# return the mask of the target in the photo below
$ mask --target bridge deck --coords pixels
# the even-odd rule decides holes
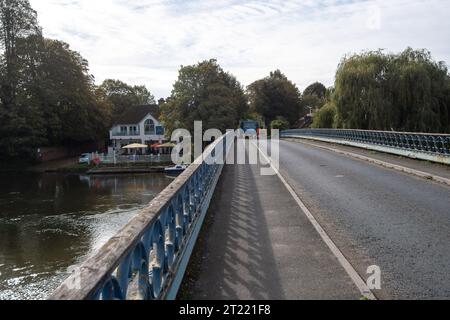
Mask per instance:
[[[210,222],[202,236],[203,238],[197,246],[194,258],[197,262],[190,265],[196,265],[198,277],[194,280],[190,279],[190,283],[184,291],[189,292],[189,298],[197,299],[359,299],[361,294],[343,268],[319,235],[277,176],[261,176],[258,165],[227,165],[224,169],[208,213]]]

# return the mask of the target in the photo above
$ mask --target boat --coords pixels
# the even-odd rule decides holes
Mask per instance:
[[[165,168],[165,173],[169,175],[178,175],[182,173],[186,170],[188,166],[186,165],[175,165],[177,166]]]

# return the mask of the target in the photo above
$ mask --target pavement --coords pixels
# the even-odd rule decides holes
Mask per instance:
[[[283,300],[281,299],[340,299],[359,300],[362,296],[354,283],[316,231],[298,205],[277,176],[261,176],[259,165],[226,165],[207,214],[211,222],[202,233],[203,238],[195,250],[194,256],[200,256],[198,278],[184,290],[189,292],[192,299],[244,300],[265,299]]]

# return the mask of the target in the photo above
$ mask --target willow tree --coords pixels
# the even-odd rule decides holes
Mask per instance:
[[[336,127],[378,130],[445,132],[450,130],[449,113],[450,84],[448,70],[444,63],[436,63],[431,57],[430,53],[424,50],[413,50],[409,48],[400,54],[385,54],[381,51],[368,52],[343,58],[336,73],[335,91],[332,99],[336,106]]]
[[[333,102],[328,102],[317,112],[314,114],[313,125],[312,123],[312,128],[332,128],[335,126],[336,116],[336,107]]]
[[[375,129],[389,129],[392,125],[392,120],[396,117],[390,114],[393,110],[390,94],[389,84],[387,80],[389,73],[390,57],[385,55],[380,51],[375,52],[371,52],[344,58],[340,64],[336,76],[334,98],[337,110],[337,116],[338,124],[344,128]]]
[[[434,62],[429,51],[422,50],[418,51],[408,49],[392,58],[391,74],[389,83],[393,104],[396,108],[397,116],[397,121],[396,128],[407,131],[442,132],[450,132],[450,79],[445,62]]]

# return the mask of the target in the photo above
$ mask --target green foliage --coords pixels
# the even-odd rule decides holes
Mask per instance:
[[[311,107],[313,110],[322,108],[323,106],[326,102],[325,98],[319,98],[318,96],[314,95],[303,95],[301,99],[301,102],[304,109],[306,111],[309,113]]]
[[[273,120],[270,125],[270,128],[273,129],[283,130],[287,130],[290,128],[290,124],[289,123],[286,119],[280,118],[279,119]]]
[[[333,128],[335,122],[336,112],[336,107],[333,102],[328,102],[330,103],[325,104],[319,111],[314,114],[314,118],[312,126],[314,128]]]
[[[193,132],[194,121],[203,121],[203,129],[216,128],[224,132],[227,129],[236,129],[243,115],[247,113],[247,102],[242,87],[235,77],[223,70],[218,64],[216,60],[207,60],[191,66],[182,66],[179,72],[178,79],[174,85],[171,97],[167,99],[166,103],[161,106],[161,119],[169,135],[176,129],[183,128]]]
[[[59,41],[39,38],[29,38],[20,40],[19,55],[24,64],[24,68],[21,73],[24,80],[23,91],[29,93],[20,95],[24,104],[36,106],[41,110],[45,120],[46,134],[49,144],[57,144],[93,140],[103,138],[108,122],[108,114],[99,109],[94,91],[93,77],[89,74],[87,61],[82,58],[78,53],[71,50],[67,44]]]
[[[124,113],[127,108],[138,105],[155,104],[155,99],[153,95],[149,92],[145,86],[132,86],[125,83],[119,80],[106,79],[101,85],[99,89],[103,91],[112,106],[112,114],[113,118],[118,117]]]
[[[326,88],[323,84],[319,82],[315,82],[307,87],[304,91],[301,98],[301,103],[304,110],[308,112],[321,109],[326,103],[330,100],[331,90]]]
[[[333,97],[337,110],[336,121],[335,125],[339,127],[378,130],[417,131],[430,132],[450,132],[450,80],[447,68],[444,63],[436,63],[428,52],[424,50],[413,50],[409,48],[400,54],[385,54],[381,51],[369,52],[344,58],[340,64],[336,76],[335,91]]]
[[[287,77],[278,70],[270,73],[269,77],[257,81],[248,86],[247,90],[247,94],[249,98],[250,106],[251,111],[261,114],[264,118],[267,125],[280,116],[286,118],[290,123],[294,123],[302,115],[303,111],[302,105],[300,100],[301,96],[299,91],[295,84],[288,80]]]
[[[303,94],[305,96],[315,96],[320,99],[325,98],[327,92],[327,88],[321,83],[319,82],[315,82],[307,87],[304,91]]]
[[[23,70],[23,63],[20,59],[18,52],[18,43],[21,38],[35,36],[40,37],[40,29],[37,23],[36,13],[31,7],[27,0],[0,0],[0,46],[2,50],[0,61],[0,158],[4,158],[6,154],[12,157],[21,157],[30,158],[33,153],[33,147],[45,141],[42,113],[36,106],[28,104],[24,96],[20,96],[21,86],[25,83],[21,77],[21,70]]]
[[[0,158],[5,160],[20,159],[33,159],[37,148],[46,145],[70,145],[77,142],[90,141],[105,138],[108,129],[110,116],[109,105],[101,97],[94,85],[93,78],[89,73],[88,64],[77,52],[71,50],[67,44],[62,42],[43,38],[34,12],[26,0],[0,1],[0,33],[2,37],[2,52],[0,56],[0,79],[1,83],[0,100]]]
[[[17,89],[19,85],[20,77],[19,71],[20,67],[20,63],[18,60],[17,47],[17,43],[20,38],[24,38],[33,35],[40,35],[41,31],[37,22],[37,14],[31,7],[28,0],[0,0],[0,46],[3,52],[0,62],[1,79],[1,101],[5,108],[12,108],[16,101]]]

